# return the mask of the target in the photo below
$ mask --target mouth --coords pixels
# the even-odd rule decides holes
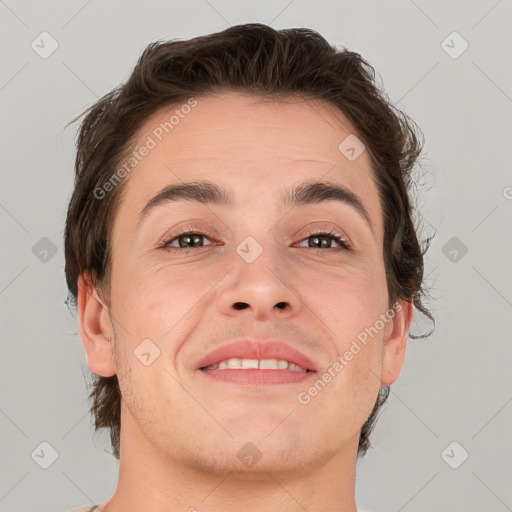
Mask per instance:
[[[278,339],[241,338],[215,349],[197,362],[195,368],[209,378],[227,382],[234,382],[240,384],[252,384],[289,383],[302,381],[311,377],[317,370],[314,361],[292,346]]]
[[[300,366],[287,360],[279,359],[251,359],[235,358],[230,358],[211,365],[200,368],[200,370],[206,371],[213,370],[265,370],[287,370],[299,372],[310,372],[311,370]]]
[[[240,385],[287,384],[302,382],[310,378],[312,374],[317,373],[313,370],[307,369],[286,360],[276,359],[252,359],[230,358],[199,369],[203,373],[209,378],[222,382],[233,383]]]

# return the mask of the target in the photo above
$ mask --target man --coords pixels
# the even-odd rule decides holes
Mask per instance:
[[[357,53],[336,50],[314,31],[303,29],[276,31],[264,25],[248,24],[187,41],[161,41],[148,45],[127,82],[89,108],[77,139],[76,180],[65,226],[66,275],[71,301],[78,307],[81,332],[89,367],[97,377],[91,399],[96,428],[110,428],[114,456],[120,460],[119,485],[109,501],[86,509],[111,512],[210,511],[324,511],[355,512],[355,478],[357,457],[365,454],[378,410],[401,371],[414,307],[432,319],[422,302],[423,256],[414,227],[408,191],[410,175],[421,148],[409,119],[391,108],[373,81],[372,69]]]

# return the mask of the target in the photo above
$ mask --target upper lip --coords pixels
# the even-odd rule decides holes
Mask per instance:
[[[200,369],[234,357],[245,359],[278,359],[287,361],[297,365],[306,370],[316,371],[316,365],[311,359],[296,349],[282,341],[277,339],[265,339],[249,338],[245,337],[228,343],[213,350],[196,363],[196,369]]]

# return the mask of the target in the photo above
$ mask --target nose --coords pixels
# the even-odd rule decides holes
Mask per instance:
[[[234,265],[228,275],[219,297],[219,307],[222,313],[229,316],[245,314],[247,319],[256,320],[290,317],[298,314],[301,307],[301,300],[291,281],[290,273],[284,270],[284,265],[282,261],[275,253],[271,253],[270,249],[266,249],[253,261],[249,263],[237,254],[234,257]]]

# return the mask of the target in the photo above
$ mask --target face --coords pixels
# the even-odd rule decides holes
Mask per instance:
[[[140,147],[151,138],[156,143],[131,172],[114,220],[110,312],[93,293],[88,300],[83,292],[80,313],[89,364],[94,372],[106,376],[117,373],[122,393],[122,441],[146,453],[211,472],[305,471],[345,452],[355,454],[360,430],[371,411],[381,385],[389,385],[400,375],[411,312],[408,302],[383,325],[382,319],[389,309],[383,253],[383,220],[377,187],[373,180],[369,152],[363,151],[357,158],[338,147],[355,130],[343,115],[323,103],[298,99],[263,103],[249,96],[224,94],[202,98],[167,133],[159,129],[179,106],[163,110],[148,119],[137,134]],[[240,337],[277,338],[310,359],[316,372],[301,373],[302,380],[276,383],[234,382],[216,379],[197,366],[206,354]],[[233,204],[178,199],[163,202],[139,214],[165,186],[207,181],[227,191]],[[332,198],[295,205],[282,200],[296,188],[315,180],[341,187],[361,203]],[[261,457],[253,467],[242,460],[247,453]],[[111,333],[114,337],[113,345],[104,340]]]

